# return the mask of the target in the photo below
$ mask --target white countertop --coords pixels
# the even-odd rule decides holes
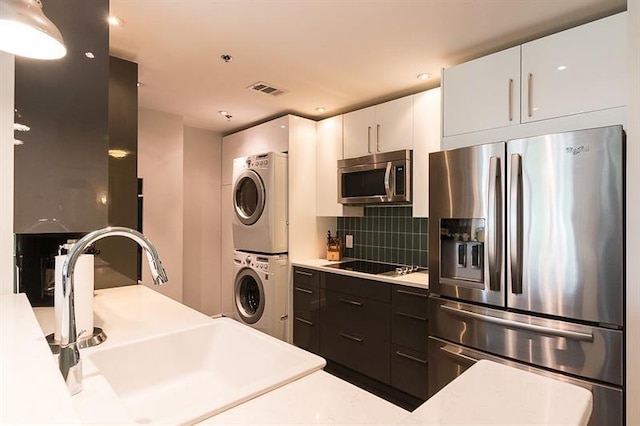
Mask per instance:
[[[328,265],[341,263],[337,261],[329,261],[325,259],[307,259],[309,260],[292,261],[292,265],[327,272],[380,281],[396,284],[419,288],[428,289],[428,272],[424,271],[398,276],[391,276],[375,274],[371,274],[359,272],[328,267]],[[345,259],[340,262],[350,261],[354,259]]]
[[[204,424],[497,424],[542,424],[585,425],[591,414],[592,394],[579,387],[488,361],[480,361],[411,414],[323,371],[315,372],[206,420]],[[69,396],[43,335],[24,295],[0,297],[2,344],[2,368],[1,423],[131,423],[131,418],[106,381],[95,369],[88,356],[84,357],[84,391],[73,397]],[[143,286],[132,286],[98,291],[95,300],[96,325],[105,328],[108,340],[96,348],[82,349],[82,354],[107,347],[215,321]],[[45,333],[53,331],[53,308],[35,308]],[[33,409],[35,400],[39,409]]]
[[[0,424],[33,423],[46,423],[79,424],[79,420],[67,391],[66,385],[60,373],[28,301],[24,294],[0,296],[0,359],[1,363],[0,374]]]
[[[592,409],[592,394],[584,388],[490,361],[480,360],[408,416],[401,424],[440,425],[481,425],[494,424],[517,425],[529,424],[548,425],[586,425],[590,417]]]

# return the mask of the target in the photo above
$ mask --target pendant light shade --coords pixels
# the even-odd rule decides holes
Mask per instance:
[[[66,51],[61,33],[57,28],[43,13],[41,0],[0,0],[0,49],[15,55],[38,59],[58,59],[66,55]]]

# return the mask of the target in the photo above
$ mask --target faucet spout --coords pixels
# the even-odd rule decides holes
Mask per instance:
[[[124,227],[108,227],[91,232],[79,240],[69,251],[62,269],[62,291],[64,299],[63,303],[61,335],[59,362],[59,367],[71,395],[76,394],[82,390],[82,373],[81,362],[77,339],[77,332],[75,314],[73,277],[75,266],[81,254],[92,244],[101,239],[111,236],[119,236],[132,239],[144,249],[155,285],[162,285],[168,281],[166,272],[162,265],[156,249],[146,236],[135,230]]]

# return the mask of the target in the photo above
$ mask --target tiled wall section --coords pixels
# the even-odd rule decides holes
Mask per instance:
[[[354,236],[354,247],[350,249],[344,248],[344,257],[400,264],[427,267],[428,252],[427,247],[428,218],[412,218],[412,207],[390,207],[365,207],[364,217],[338,217],[337,222],[337,230],[344,243],[345,235],[350,234]]]

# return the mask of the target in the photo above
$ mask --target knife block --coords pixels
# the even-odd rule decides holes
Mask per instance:
[[[327,260],[338,261],[342,259],[343,252],[342,245],[341,241],[339,237],[333,237],[328,240],[327,246],[327,257],[326,255]]]

